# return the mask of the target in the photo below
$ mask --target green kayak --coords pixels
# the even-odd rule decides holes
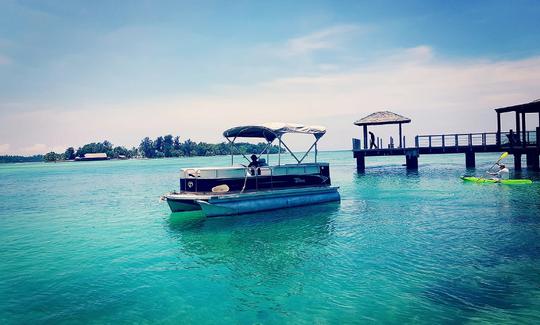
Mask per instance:
[[[531,180],[527,179],[509,179],[497,181],[493,179],[483,178],[477,177],[464,176],[460,177],[465,181],[480,183],[491,183],[512,184],[531,184],[532,182]]]

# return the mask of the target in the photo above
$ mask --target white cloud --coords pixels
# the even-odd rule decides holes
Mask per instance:
[[[8,144],[0,144],[0,154],[7,154],[9,153],[10,145]]]
[[[18,152],[22,154],[26,154],[30,155],[37,154],[43,154],[49,151],[49,147],[47,145],[43,144],[34,144],[32,145],[27,147],[21,148]]]
[[[63,153],[65,149],[67,146],[58,145],[52,146],[41,143],[37,143],[29,146],[23,147],[18,150],[14,152],[14,154],[23,155],[31,155],[44,154],[53,151],[57,153]]]
[[[7,140],[10,134],[27,143],[34,143],[37,139],[50,144],[66,143],[76,147],[90,141],[100,141],[107,139],[118,145],[137,145],[142,137],[171,133],[198,141],[221,141],[221,130],[237,124],[280,121],[320,124],[328,126],[328,133],[321,145],[321,149],[346,149],[350,147],[350,138],[360,134],[359,128],[353,125],[353,121],[375,111],[387,109],[412,118],[412,123],[404,127],[408,139],[417,134],[452,132],[494,131],[496,124],[493,108],[531,101],[540,97],[540,57],[504,61],[486,60],[458,60],[438,59],[431,47],[422,46],[410,49],[404,49],[366,65],[353,67],[346,72],[321,71],[316,75],[289,76],[252,85],[225,86],[209,95],[157,99],[133,102],[125,101],[114,104],[90,103],[66,112],[49,109],[8,114],[0,122],[0,137]],[[34,145],[23,150],[42,153],[54,149],[44,145]],[[373,129],[377,135],[385,136],[396,130],[381,128]],[[534,128],[536,122],[531,121],[527,127]],[[44,136],[43,125],[48,125]],[[9,140],[13,147],[15,140]]]
[[[354,25],[338,25],[327,28],[299,37],[289,39],[283,46],[279,46],[275,52],[278,56],[287,57],[302,55],[305,55],[320,50],[336,49],[348,37],[361,30],[360,26]]]

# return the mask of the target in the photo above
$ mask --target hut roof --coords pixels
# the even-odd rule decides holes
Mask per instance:
[[[499,113],[512,112],[527,113],[531,113],[540,112],[540,99],[536,100],[528,103],[511,106],[494,109]]]
[[[376,112],[369,115],[353,123],[358,126],[371,125],[395,124],[405,123],[409,123],[412,121],[408,118],[400,115],[389,111],[379,111],[381,112]]]

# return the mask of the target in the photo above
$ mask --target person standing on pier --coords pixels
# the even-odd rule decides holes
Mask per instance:
[[[373,132],[372,134],[371,130],[369,133],[370,137],[370,149],[376,148],[377,150],[378,148],[378,147],[376,143],[375,142],[375,136]]]

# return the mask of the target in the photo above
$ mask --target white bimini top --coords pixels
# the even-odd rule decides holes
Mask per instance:
[[[237,126],[224,131],[223,135],[227,138],[245,137],[258,138],[264,138],[270,142],[284,134],[290,133],[313,134],[317,140],[322,137],[326,132],[326,127],[314,125],[309,126],[292,123],[273,122],[271,123],[267,123],[256,125]]]

